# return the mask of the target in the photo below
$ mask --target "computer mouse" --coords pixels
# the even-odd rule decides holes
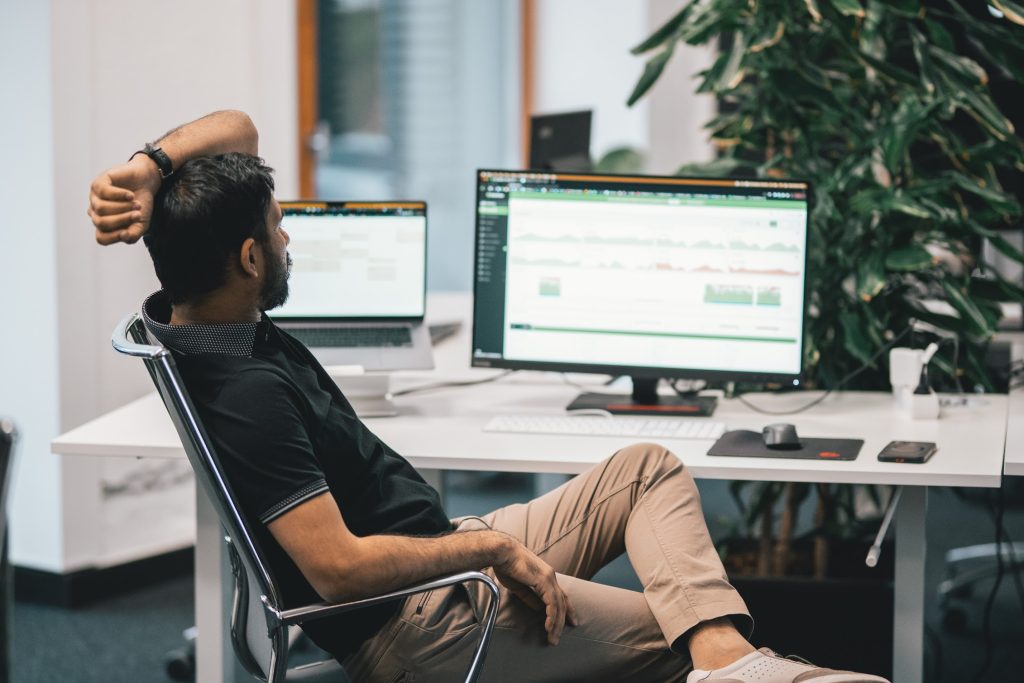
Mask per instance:
[[[772,449],[799,449],[802,445],[794,425],[786,423],[776,423],[764,427],[762,431],[762,435],[765,446]]]

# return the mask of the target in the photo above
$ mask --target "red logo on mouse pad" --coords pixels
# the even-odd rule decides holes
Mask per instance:
[[[819,452],[818,456],[822,458],[840,458],[840,453],[832,451],[823,451]]]

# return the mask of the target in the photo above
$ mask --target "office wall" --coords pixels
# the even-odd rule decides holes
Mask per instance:
[[[639,61],[629,55],[629,49],[646,37],[648,23],[646,2],[623,2],[619,0],[535,0],[534,113],[550,113],[583,109],[594,109],[591,150],[596,159],[614,147],[626,146],[642,149],[647,148],[649,137],[648,102],[641,102],[632,108],[624,106],[637,75]]]
[[[695,93],[699,84],[698,73],[712,66],[717,51],[709,47],[696,47],[680,44],[654,87],[648,92],[650,140],[658,143],[647,145],[648,171],[658,174],[673,174],[682,164],[714,159],[714,151],[703,126],[715,116],[718,109],[713,95]],[[678,0],[648,0],[648,33],[652,32],[679,11],[683,3]],[[641,72],[643,60],[648,59],[649,55],[642,58],[634,57],[634,82]]]
[[[55,243],[50,61],[50,8],[47,2],[0,2],[0,84],[6,97],[0,111],[0,206],[4,207],[0,230],[2,260],[0,283],[2,319],[0,337],[0,413],[13,417],[21,433],[9,506],[13,522],[11,539],[13,556],[38,567],[54,568],[59,562],[61,544],[60,501],[56,490],[60,475],[60,462],[49,451],[48,441],[58,430],[57,270]]]
[[[594,109],[591,150],[596,160],[615,147],[628,146],[645,152],[648,172],[672,174],[682,163],[711,158],[712,151],[702,127],[714,114],[714,98],[694,94],[698,83],[691,76],[712,64],[712,50],[680,46],[659,82],[645,97],[631,108],[625,105],[648,57],[630,55],[630,50],[681,8],[680,0],[648,0],[644,2],[624,2],[620,0],[536,0],[534,113],[547,113],[584,109]]]
[[[294,3],[278,0],[162,3],[125,0],[54,0],[49,4],[23,1],[2,4],[13,21],[2,20],[4,66],[19,66],[2,80],[6,92],[30,92],[24,107],[4,107],[4,136],[13,130],[15,156],[40,160],[11,187],[5,181],[5,206],[19,206],[15,199],[35,201],[16,218],[38,228],[20,250],[17,268],[39,274],[39,287],[27,288],[24,275],[0,275],[21,284],[11,291],[26,292],[24,321],[32,310],[44,310],[39,344],[34,340],[30,360],[53,369],[53,378],[42,387],[31,434],[20,455],[31,469],[19,471],[12,534],[12,557],[16,564],[56,571],[116,563],[188,542],[192,532],[190,485],[175,471],[162,470],[158,464],[110,459],[58,459],[48,454],[50,438],[152,390],[141,364],[116,356],[108,344],[111,330],[124,313],[137,309],[143,297],[158,286],[143,246],[97,247],[85,212],[88,184],[98,171],[125,160],[132,151],[176,125],[217,109],[236,108],[250,112],[261,133],[261,153],[276,170],[279,194],[297,193],[297,146]],[[132,518],[145,505],[114,495],[139,479],[155,489],[168,514],[144,521]],[[24,403],[29,371],[15,367],[24,377],[16,389],[4,379],[0,399]]]

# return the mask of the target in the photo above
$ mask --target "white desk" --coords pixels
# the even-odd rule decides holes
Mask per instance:
[[[849,436],[866,440],[856,461],[826,462],[747,458],[712,458],[705,455],[712,441],[665,440],[697,478],[888,484],[906,486],[896,519],[894,683],[922,681],[926,491],[928,486],[999,487],[1007,426],[1007,396],[984,396],[966,407],[948,409],[939,421],[913,421],[890,409],[892,399],[885,394],[839,393],[803,414],[778,419],[756,414],[735,401],[722,402],[714,418],[737,428],[759,428],[768,422],[784,420],[794,423],[803,436]],[[415,394],[398,399],[402,416],[366,420],[371,429],[419,468],[579,473],[633,440],[624,438],[484,434],[482,427],[492,414],[559,412],[578,391],[551,374],[523,373],[490,384]],[[196,601],[198,681],[233,680],[234,663],[226,637],[225,556],[220,528],[206,496],[197,495]],[[183,458],[184,452],[156,394],[142,398],[59,437],[51,443],[54,453],[70,455]],[[891,439],[935,441],[941,450],[925,465],[880,464],[874,456]],[[438,365],[446,374],[487,376],[488,372],[468,370],[468,335],[464,332],[438,348]],[[802,404],[808,396],[753,396],[749,399],[774,410]],[[399,386],[439,380],[437,374],[411,373],[398,379]],[[465,298],[443,302],[449,311],[465,305]]]

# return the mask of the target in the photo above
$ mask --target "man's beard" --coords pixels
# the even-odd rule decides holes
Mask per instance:
[[[268,261],[268,272],[260,296],[260,309],[265,312],[283,305],[287,301],[289,294],[288,280],[292,263],[291,255],[286,252],[286,258],[284,263],[276,261]]]

